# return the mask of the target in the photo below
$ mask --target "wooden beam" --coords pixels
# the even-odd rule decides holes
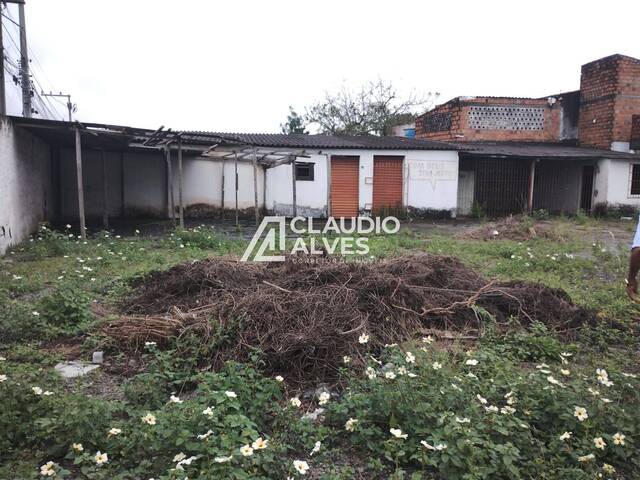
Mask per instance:
[[[297,157],[291,157],[292,159],[291,165],[292,169],[292,189],[293,211],[293,217],[297,217],[297,201],[296,196],[297,198],[296,191],[296,171],[295,158]]]
[[[83,173],[82,172],[82,150],[80,129],[76,126],[75,133],[75,145],[76,167],[77,185],[78,205],[78,209],[80,225],[80,234],[82,239],[86,239],[85,209],[84,198]]]
[[[103,195],[102,199],[103,207],[103,227],[105,231],[109,229],[108,199],[108,179],[106,159],[106,155],[104,151],[101,151],[102,171],[102,191]]]
[[[169,198],[170,216],[174,227],[176,226],[175,205],[174,193],[173,182],[173,176],[170,149],[166,147],[164,148],[166,157],[167,171],[168,190]]]
[[[263,172],[263,208],[266,212],[267,209],[266,206],[266,202],[267,182],[267,169],[263,164],[262,168]]]
[[[221,186],[221,218],[224,219],[225,213],[225,159],[223,156],[222,161]]]
[[[237,228],[239,225],[238,201],[238,160],[237,153],[234,157],[235,180],[235,224]]]
[[[182,142],[181,138],[178,138],[178,189],[179,211],[179,222],[180,228],[184,228],[184,214],[183,191],[183,169],[182,146]]]
[[[126,208],[125,210],[126,202],[125,204],[126,199],[125,182],[125,169],[124,156],[124,152],[120,152],[120,165],[121,171],[120,169],[121,185],[121,217],[124,218],[125,216]]]
[[[254,203],[255,223],[257,227],[260,221],[259,204],[258,199],[258,195],[257,184],[258,186],[257,177],[257,151],[254,150],[254,156],[252,164],[253,168],[253,176],[254,198]]]
[[[529,185],[528,192],[528,196],[527,209],[530,214],[533,210],[533,205],[534,189],[535,177],[536,159],[532,159],[530,163]]]

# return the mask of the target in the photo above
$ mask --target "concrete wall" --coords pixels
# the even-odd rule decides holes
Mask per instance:
[[[328,188],[328,178],[327,159],[332,155],[347,155],[359,157],[359,210],[371,210],[373,197],[373,168],[375,155],[404,156],[404,175],[403,200],[404,206],[420,209],[448,210],[455,211],[457,200],[458,156],[456,151],[395,151],[351,150],[327,150],[313,155],[303,161],[314,163],[314,181],[297,181],[296,188],[298,215],[319,217],[327,214]],[[267,170],[267,208],[276,214],[283,215],[292,215],[292,178],[291,165],[283,165]]]
[[[14,128],[9,120],[0,119],[0,255],[4,254],[7,248],[24,240],[38,227],[38,223],[47,220],[52,215],[53,203],[53,189],[51,179],[51,152],[45,143],[23,130]]]
[[[594,203],[605,203],[610,206],[625,205],[640,206],[640,195],[631,196],[630,192],[631,174],[631,164],[640,162],[635,162],[626,160],[603,159],[599,161],[595,181],[595,189],[597,194],[594,197]]]
[[[163,154],[159,152],[105,152],[107,166],[107,202],[109,215],[113,217],[154,217],[167,218],[170,214],[166,166]],[[221,207],[222,171],[222,161],[206,159],[192,155],[184,155],[183,160],[183,199],[187,213],[210,215]],[[101,218],[103,213],[103,170],[101,152],[83,150],[83,180],[85,192],[85,209],[87,218]],[[64,149],[61,153],[61,220],[75,220],[78,215],[78,208],[74,150]],[[239,182],[238,202],[240,209],[252,208],[254,204],[253,171],[251,162],[239,162],[238,174]],[[227,159],[225,163],[225,209],[233,209],[235,205],[234,162]],[[177,155],[172,153],[172,164],[175,207],[178,207],[178,176]],[[261,207],[263,203],[263,170],[258,168],[258,200]]]

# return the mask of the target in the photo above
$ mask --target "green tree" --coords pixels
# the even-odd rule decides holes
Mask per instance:
[[[289,113],[286,122],[280,125],[282,133],[287,134],[309,134],[305,126],[303,117],[298,114],[293,108],[294,107],[289,106]]]
[[[324,98],[307,109],[305,116],[307,123],[317,125],[319,132],[333,134],[347,134],[362,135],[366,134],[383,135],[388,132],[389,127],[403,123],[408,123],[414,120],[416,116],[429,109],[440,93],[430,93],[425,96],[419,96],[414,91],[404,96],[400,94],[393,84],[380,80],[362,85],[359,89],[349,90],[345,87],[336,93],[326,93]]]

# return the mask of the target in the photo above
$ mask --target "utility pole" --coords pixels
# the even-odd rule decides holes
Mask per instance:
[[[52,94],[54,93],[50,92],[47,94],[42,91],[40,96],[47,97],[63,97],[67,98],[67,102],[66,104],[68,111],[68,121],[71,122],[73,121],[72,117],[72,113],[76,111],[77,107],[76,105],[71,103],[71,95],[69,94],[62,94],[60,91],[59,94]]]
[[[5,87],[4,64],[4,58],[3,35],[2,18],[0,15],[0,116],[6,116],[6,104]]]
[[[18,4],[19,16],[20,42],[20,80],[22,92],[23,116],[29,118],[32,116],[31,85],[29,70],[29,62],[27,45],[26,28],[24,4],[24,0],[2,0],[2,3],[9,3]],[[4,93],[4,81],[1,92]],[[4,94],[2,101],[4,103]]]

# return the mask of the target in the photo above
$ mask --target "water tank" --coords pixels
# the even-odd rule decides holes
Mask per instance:
[[[415,127],[410,127],[412,128],[407,128],[403,129],[404,135],[405,137],[410,138],[415,138],[416,132]]]

